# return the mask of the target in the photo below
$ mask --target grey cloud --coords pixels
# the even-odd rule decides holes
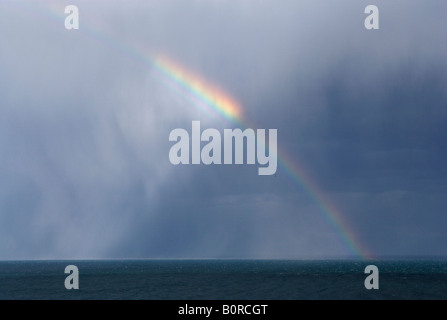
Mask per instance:
[[[446,254],[443,230],[447,173],[445,169],[446,63],[445,4],[437,2],[377,1],[381,14],[381,30],[368,32],[363,27],[365,1],[346,1],[326,6],[309,1],[260,2],[158,1],[77,1],[81,11],[80,31],[63,30],[63,13],[57,18],[51,12],[64,5],[53,1],[4,3],[0,4],[0,239],[0,258],[225,257],[325,257],[351,254],[321,211],[296,180],[291,179],[282,167],[273,177],[258,177],[255,166],[171,166],[168,157],[170,130],[178,127],[189,128],[192,120],[201,120],[204,126],[223,128],[234,124],[206,116],[159,80],[145,55],[163,53],[227,90],[243,104],[246,125],[278,129],[278,146],[304,167],[320,187],[322,196],[333,199],[359,239],[376,254]]]

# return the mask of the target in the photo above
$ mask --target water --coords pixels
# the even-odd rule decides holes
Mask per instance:
[[[84,261],[0,261],[0,299],[144,299],[167,300],[204,299],[256,300],[349,299],[447,299],[447,261],[378,261],[371,263],[353,260],[303,261],[253,260],[132,260]],[[379,269],[379,290],[365,290],[364,283],[366,276],[363,269],[369,264],[375,264]],[[79,269],[79,290],[67,290],[64,286],[65,277],[64,270],[68,264],[75,264]]]

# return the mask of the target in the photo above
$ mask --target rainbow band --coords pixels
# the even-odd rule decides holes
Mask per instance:
[[[212,85],[200,78],[200,77],[189,72],[164,56],[159,56],[154,61],[154,66],[163,74],[178,85],[198,99],[216,111],[221,115],[230,120],[241,118],[241,107],[235,100],[214,85]]]
[[[368,261],[373,257],[360,243],[344,218],[342,214],[330,200],[323,197],[324,193],[319,190],[317,185],[301,167],[286,154],[282,150],[278,150],[278,165],[287,173],[289,177],[303,189],[308,196],[317,206],[319,210],[330,224],[337,232],[345,244],[354,255]]]

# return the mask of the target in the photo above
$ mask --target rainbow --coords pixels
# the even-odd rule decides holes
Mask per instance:
[[[156,68],[161,79],[182,95],[188,98],[194,105],[199,106],[206,112],[220,115],[234,124],[247,128],[247,122],[243,118],[241,105],[232,97],[219,87],[170,59],[166,55],[152,54],[131,47],[91,28],[82,23],[80,31],[85,35],[96,40],[104,45],[148,66]],[[359,258],[366,260],[372,259],[372,255],[362,246],[343,215],[332,202],[319,188],[317,184],[296,160],[291,157],[282,149],[278,148],[278,165],[296,185],[300,187],[315,204],[319,210],[337,233],[350,252]],[[62,8],[59,3],[53,2],[47,10],[39,10],[43,16],[49,17],[59,24],[65,19]]]
[[[154,65],[156,69],[195,98],[211,108],[229,120],[239,119],[241,116],[241,111],[242,109],[238,102],[215,85],[211,84],[199,76],[188,71],[165,56],[159,55],[154,61]]]
[[[246,128],[251,126],[246,125],[242,117],[241,106],[230,96],[222,90],[217,90],[215,85],[210,84],[201,77],[187,70],[164,56],[161,56],[156,58],[154,63],[157,69],[172,82],[180,87],[184,90],[183,94],[187,95],[191,95],[197,98],[208,107],[217,112],[234,123]],[[304,190],[308,197],[313,201],[329,223],[337,232],[352,254],[363,259],[367,260],[372,257],[360,243],[342,214],[330,200],[324,196],[324,192],[319,189],[317,184],[296,161],[294,161],[283,149],[278,149],[278,165],[290,178]]]
[[[318,185],[302,167],[282,150],[278,149],[278,166],[297,184],[304,190],[307,195],[316,205],[319,210],[324,216],[329,223],[340,236],[342,240],[354,255],[363,259],[364,260],[369,260],[374,259],[372,255],[359,241],[341,212],[338,209],[332,202],[331,200],[324,196],[324,192],[320,191]]]

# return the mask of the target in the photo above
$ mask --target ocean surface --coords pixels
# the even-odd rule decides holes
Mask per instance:
[[[190,299],[211,300],[295,300],[310,299],[314,300],[339,299],[447,299],[447,260],[413,261],[400,261],[396,260],[368,262],[353,260],[318,260],[314,261],[276,260],[91,260],[71,261],[0,261],[0,299],[121,299],[180,300]],[[368,264],[375,264],[379,270],[379,289],[366,290],[364,283],[365,279],[368,275],[363,272]],[[64,285],[65,278],[69,275],[64,272],[66,265],[76,265],[79,270],[79,289],[67,290]]]

